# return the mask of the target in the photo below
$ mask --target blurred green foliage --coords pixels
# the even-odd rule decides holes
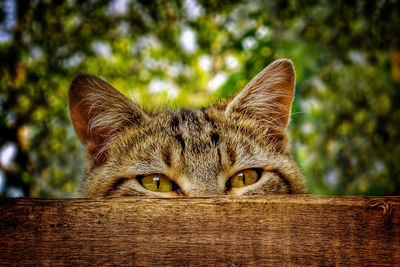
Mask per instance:
[[[76,72],[88,72],[101,77],[145,107],[164,106],[199,106],[229,97],[274,59],[286,57],[294,61],[297,74],[296,99],[292,109],[290,132],[292,136],[294,153],[307,178],[311,193],[326,194],[358,194],[379,195],[400,193],[400,115],[400,1],[199,1],[194,0],[178,1],[108,0],[28,1],[0,0],[0,155],[1,159],[0,192],[1,196],[15,196],[68,197],[75,192],[83,169],[84,149],[75,136],[68,114],[67,95],[69,83]]]

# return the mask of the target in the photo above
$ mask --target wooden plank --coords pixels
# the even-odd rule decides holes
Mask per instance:
[[[65,200],[29,199],[0,199],[0,264],[71,265],[178,265],[311,265],[395,265],[400,263],[400,197],[326,197],[305,195],[279,196],[256,197],[182,198],[164,199],[135,197],[110,199],[69,199]]]

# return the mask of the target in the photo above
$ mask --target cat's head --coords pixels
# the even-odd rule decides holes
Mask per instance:
[[[304,193],[306,189],[305,182],[297,164],[290,155],[289,141],[285,129],[288,123],[292,101],[294,96],[295,74],[291,60],[283,59],[274,62],[263,70],[245,87],[229,101],[206,108],[198,109],[163,110],[156,113],[149,113],[127,99],[110,85],[97,77],[85,74],[80,74],[74,78],[70,87],[69,96],[70,111],[73,124],[78,137],[87,148],[87,159],[85,175],[81,187],[81,194],[86,197],[107,196],[125,196],[142,195],[167,197],[180,195],[193,196],[218,195],[254,195],[288,193]]]

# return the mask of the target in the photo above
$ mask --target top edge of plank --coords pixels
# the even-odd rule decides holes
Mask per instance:
[[[375,204],[381,202],[389,202],[393,204],[400,204],[400,196],[331,196],[298,194],[300,195],[274,195],[252,196],[216,196],[194,197],[145,197],[141,196],[123,197],[91,198],[64,198],[60,199],[54,198],[0,198],[0,204],[13,203],[50,203],[54,202],[61,203],[114,203],[125,203],[146,202],[174,202],[178,203],[187,202],[192,202],[209,204],[216,203],[236,203],[240,202],[255,203],[263,202],[268,203],[306,204],[336,204],[334,205],[347,204],[358,205]]]

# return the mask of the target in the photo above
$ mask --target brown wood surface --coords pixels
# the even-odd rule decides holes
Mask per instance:
[[[61,265],[165,265],[297,265],[400,265],[400,197],[353,197],[283,196],[257,197],[185,198],[162,199],[136,197],[108,199],[66,199],[62,200],[34,199],[0,199],[0,265],[8,264]]]

